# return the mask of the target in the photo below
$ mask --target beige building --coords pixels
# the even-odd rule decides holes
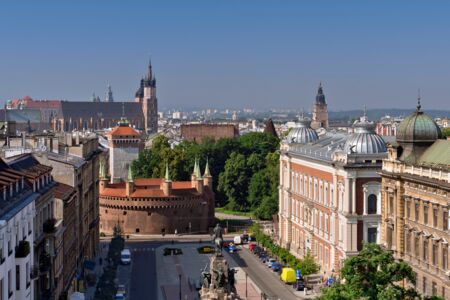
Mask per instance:
[[[319,138],[317,134],[310,126],[310,121],[301,118],[299,127],[293,129],[281,145],[280,160],[279,218],[279,242],[294,255],[302,257],[309,252],[313,255],[321,267],[321,271],[329,274],[338,272],[344,259],[357,254],[361,250],[363,241],[376,243],[380,242],[381,212],[381,180],[380,175],[382,159],[387,156],[387,150],[383,139],[373,132],[374,124],[365,116],[354,124],[355,132],[351,134],[343,133],[327,133]]]
[[[382,231],[382,244],[388,249],[392,250],[397,259],[401,259],[409,263],[417,275],[416,290],[426,295],[438,295],[450,300],[450,272],[448,258],[450,236],[449,232],[450,176],[450,140],[440,140],[441,136],[440,129],[432,119],[422,112],[419,104],[416,111],[402,122],[397,130],[396,143],[389,147],[389,157],[383,161],[382,176],[382,218],[383,222]]]

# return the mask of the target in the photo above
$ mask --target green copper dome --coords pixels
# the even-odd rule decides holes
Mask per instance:
[[[442,138],[442,134],[440,129],[433,119],[421,111],[420,101],[417,109],[414,113],[405,118],[400,124],[397,130],[396,138],[398,142],[411,142],[409,143],[418,142],[433,142],[438,139]]]

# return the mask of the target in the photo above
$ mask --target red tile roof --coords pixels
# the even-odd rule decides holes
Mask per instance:
[[[138,137],[142,135],[136,130],[129,126],[116,126],[116,127],[112,129],[112,131],[108,134],[111,136],[129,136]]]
[[[131,194],[131,198],[149,198],[153,197],[160,198],[169,198],[164,193],[161,186],[163,179],[157,178],[144,178],[134,180],[135,188],[134,192]],[[184,182],[172,182],[172,188],[171,193],[169,197],[198,195],[196,189],[192,187],[190,181],[186,181]],[[102,196],[119,197],[126,197],[126,183],[115,183],[114,184],[110,184],[105,188],[101,194]]]

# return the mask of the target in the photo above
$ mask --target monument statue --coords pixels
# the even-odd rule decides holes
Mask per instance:
[[[213,240],[216,247],[216,256],[220,256],[222,255],[223,241],[223,231],[219,223],[217,223],[217,224],[213,231]]]

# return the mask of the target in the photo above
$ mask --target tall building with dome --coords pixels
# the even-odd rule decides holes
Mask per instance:
[[[385,248],[392,251],[395,257],[409,263],[417,275],[415,289],[425,295],[434,295],[441,296],[445,299],[450,299],[450,275],[449,254],[450,228],[449,224],[450,174],[450,140],[443,140],[441,132],[434,120],[421,110],[420,99],[415,111],[401,122],[397,130],[396,141],[388,149],[389,155],[383,162],[382,173],[382,227],[381,242]]]
[[[324,93],[323,92],[322,84],[320,82],[318,89],[318,90],[313,108],[311,127],[315,129],[322,128],[328,128],[329,124],[328,117],[328,112],[327,105]]]
[[[387,155],[387,149],[383,139],[374,132],[374,123],[368,121],[366,114],[354,123],[354,134],[328,132],[319,137],[315,130],[311,127],[311,121],[303,117],[282,143],[280,155],[279,214],[278,238],[281,244],[289,249],[292,254],[302,257],[309,253],[313,255],[321,267],[321,272],[338,274],[344,259],[357,254],[362,248],[362,241],[380,243],[381,217],[381,181],[380,174],[382,161]]]

